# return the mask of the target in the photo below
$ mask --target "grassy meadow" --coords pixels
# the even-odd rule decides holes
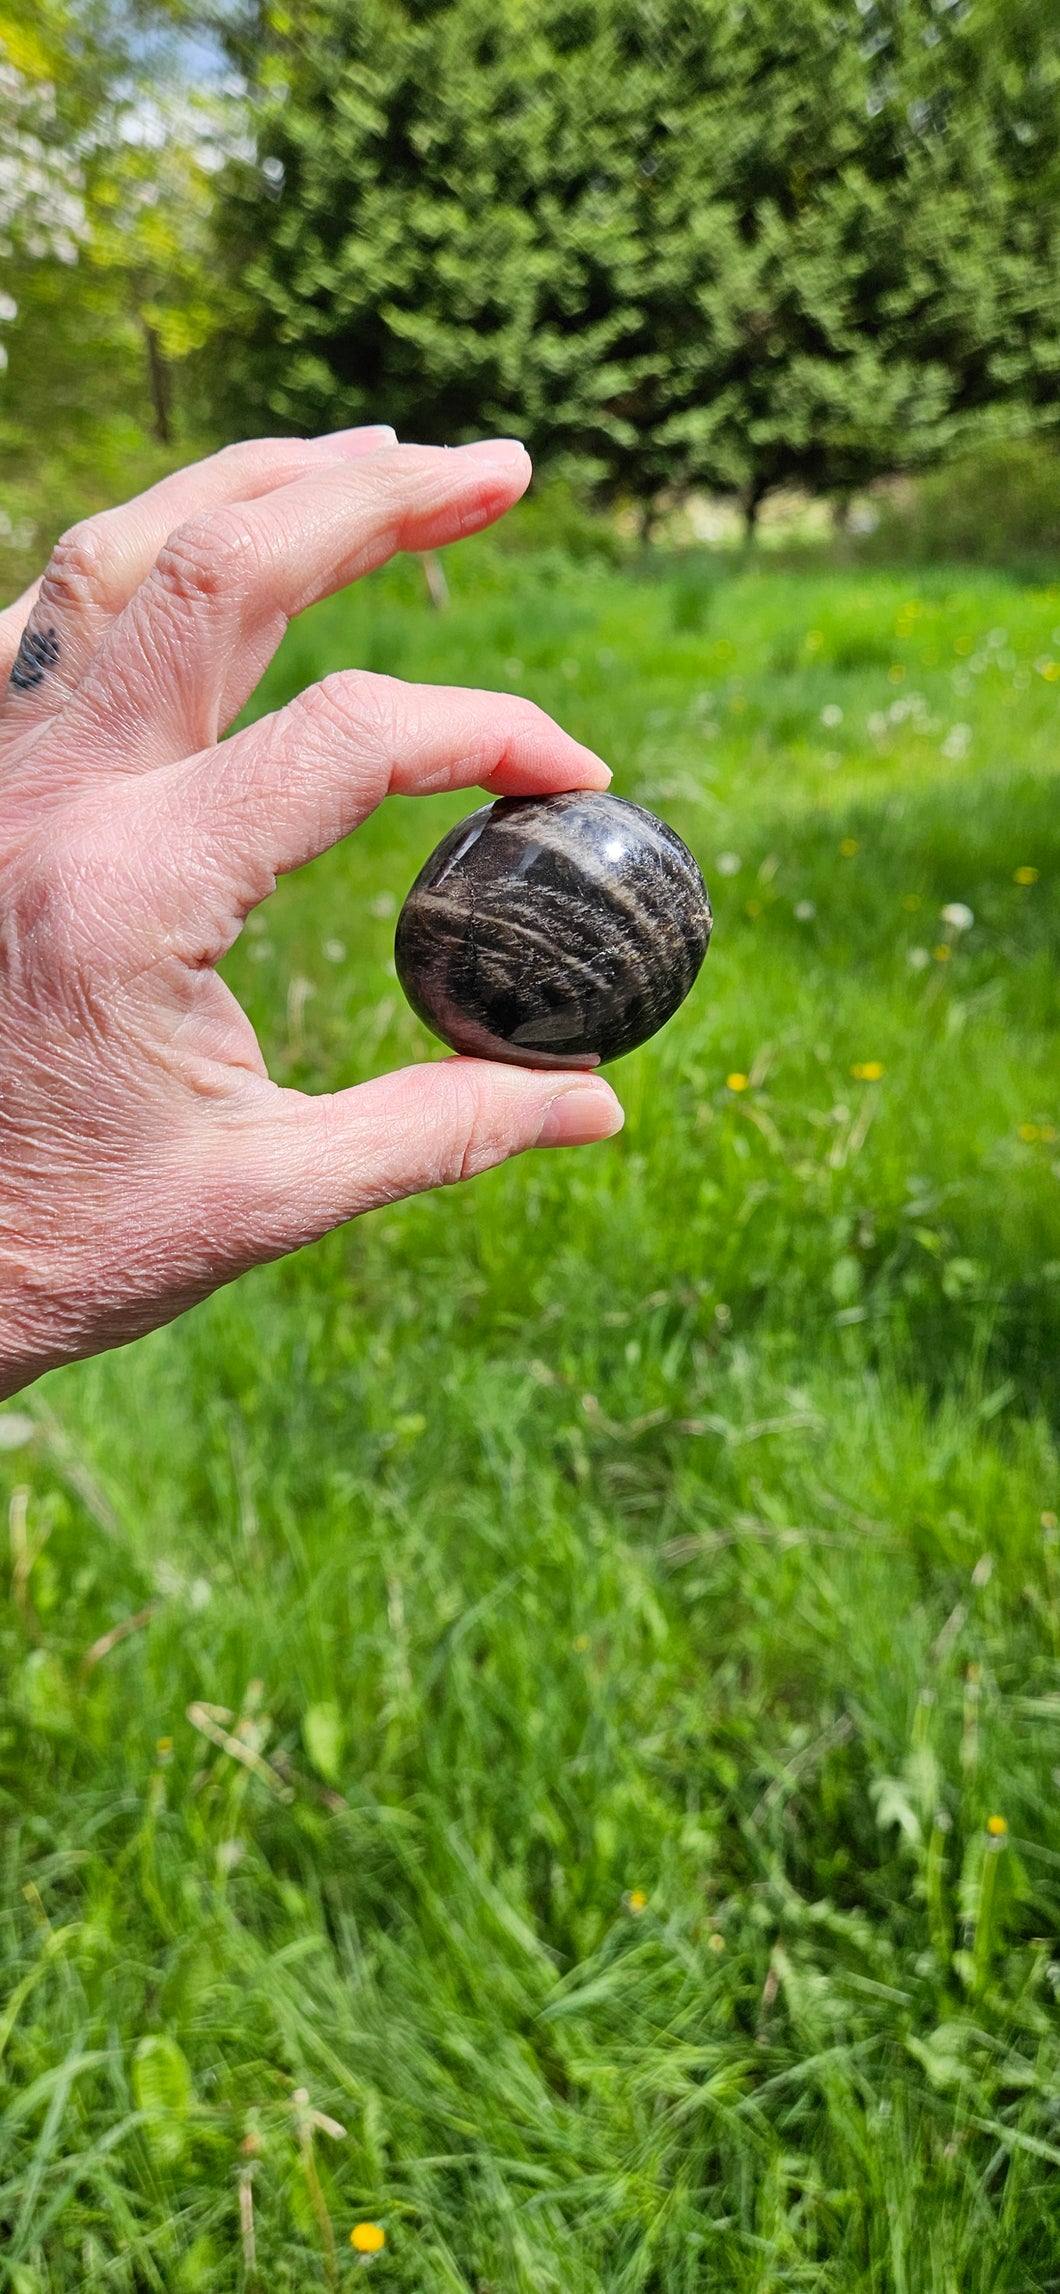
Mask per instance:
[[[439,613],[407,560],[303,618],[254,702],[269,709],[336,665],[524,690],[610,759],[618,791],[661,811],[696,850],[716,904],[716,938],[696,992],[665,1034],[612,1072],[628,1121],[614,1145],[525,1159],[459,1190],[391,1208],[246,1281],[136,1348],[57,1374],[0,1412],[0,1480],[11,1545],[0,1593],[3,1886],[0,1902],[0,2287],[12,2294],[298,2294],[370,2284],[378,2294],[1022,2294],[1060,2287],[1060,1555],[1055,1369],[1060,1333],[1059,789],[1060,591],[966,571],[798,571],[660,558],[638,573],[485,539],[445,556],[452,602]],[[466,800],[393,801],[348,844],[281,886],[227,962],[280,1079],[325,1089],[437,1051],[401,1000],[391,961],[394,915],[415,870]],[[386,2234],[376,2260],[349,2242],[366,2221]]]

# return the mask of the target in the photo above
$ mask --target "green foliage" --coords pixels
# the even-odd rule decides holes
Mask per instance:
[[[135,2104],[143,2117],[149,2146],[161,2167],[176,2165],[185,2148],[188,2114],[193,2099],[192,2080],[187,2060],[177,2042],[166,2033],[146,2034],[136,2045],[132,2062],[131,2082]]]
[[[217,289],[206,230],[215,169],[232,139],[232,106],[220,97],[183,90],[161,67],[149,70],[123,18],[106,4],[71,10],[59,0],[45,0],[30,25],[0,5],[0,417],[0,579],[6,588],[29,578],[55,533],[77,512],[103,506],[182,458],[207,411],[190,383],[179,405],[173,376],[205,342],[214,323]]]
[[[479,542],[444,558],[453,602],[437,614],[407,563],[316,609],[290,632],[257,708],[346,663],[524,690],[609,755],[621,791],[664,810],[702,858],[719,919],[701,986],[668,1031],[614,1072],[630,1118],[613,1147],[523,1160],[460,1191],[393,1207],[225,1293],[141,1346],[62,1372],[0,1414],[0,1485],[11,1502],[13,1571],[0,1600],[4,1888],[0,1892],[0,2287],[68,2294],[241,2290],[254,2275],[273,2294],[360,2283],[347,2234],[367,2218],[388,2235],[373,2283],[415,2294],[774,2294],[1025,2294],[1058,2276],[1060,1576],[1055,1369],[1060,1337],[1060,824],[1055,795],[1060,593],[993,576],[744,574],[697,589],[697,566],[649,581]],[[466,799],[390,804],[342,848],[282,885],[227,960],[277,1075],[312,1090],[436,1052],[398,996],[390,957],[397,900]]]
[[[879,526],[861,551],[867,555],[925,563],[970,561],[1001,565],[1032,561],[1055,563],[1060,559],[1060,454],[1053,445],[1027,439],[993,443],[923,476],[897,496],[883,502]]]
[[[310,1705],[302,1716],[301,1729],[302,1739],[309,1758],[319,1773],[327,1780],[337,1783],[340,1777],[344,1734],[341,1711],[336,1703],[327,1701]]]
[[[583,492],[561,477],[536,479],[521,507],[518,520],[506,519],[496,531],[496,544],[502,551],[533,552],[540,558],[545,551],[556,550],[567,563],[563,570],[566,576],[571,559],[577,562],[597,558],[616,566],[628,555],[613,519],[593,509]]]
[[[740,489],[752,516],[763,493],[787,481],[845,490],[886,469],[915,467],[989,426],[1056,422],[1060,50],[1051,13],[992,0],[975,8],[761,0],[736,10],[723,0],[552,0],[528,10],[517,0],[450,0],[442,7],[317,0],[295,14],[273,5],[237,51],[252,75],[259,168],[238,167],[218,213],[235,317],[224,367],[242,418],[308,428],[385,414],[407,435],[450,441],[486,428],[517,429],[537,452],[642,501],[698,483]]]

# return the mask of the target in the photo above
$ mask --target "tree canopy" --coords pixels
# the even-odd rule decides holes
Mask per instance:
[[[1060,420],[1060,0],[733,0],[298,0],[219,0],[209,37],[227,45],[239,79],[196,87],[165,64],[168,28],[205,26],[211,0],[42,0],[31,25],[0,0],[0,368],[0,459],[12,465],[32,438],[118,464],[137,425],[166,442],[177,367],[198,429],[311,428],[385,414],[406,435],[453,441],[486,429],[517,430],[542,460],[646,506],[696,485],[739,491],[752,518],[764,493],[791,482],[843,494],[886,472],[919,468],[984,436],[1054,430]]]
[[[33,468],[32,509],[48,531],[94,500],[111,498],[175,451],[171,378],[174,366],[202,348],[215,321],[217,292],[209,231],[214,181],[235,133],[231,102],[220,87],[197,92],[167,67],[157,39],[102,0],[43,0],[31,18],[0,1],[0,468],[5,476],[0,551],[21,533],[24,472]]]
[[[232,303],[225,373],[247,417],[302,428],[384,414],[407,434],[452,441],[487,427],[518,430],[540,455],[573,463],[605,490],[644,499],[696,483],[740,489],[751,511],[768,488],[794,481],[842,491],[885,471],[919,466],[986,429],[1054,425],[1060,372],[1060,44],[1055,0],[801,0],[472,0],[314,0],[296,10],[269,0],[250,27],[229,33],[250,83],[257,159],[231,169],[218,214]]]

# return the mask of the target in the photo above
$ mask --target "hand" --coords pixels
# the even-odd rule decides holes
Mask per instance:
[[[460,1058],[414,1067],[330,1096],[311,1097],[271,1084],[250,1022],[213,968],[277,880],[354,829],[389,791],[428,793],[479,784],[500,795],[607,786],[607,768],[527,701],[486,692],[413,686],[357,671],[332,674],[275,715],[216,745],[264,671],[292,615],[403,549],[430,549],[486,526],[522,495],[531,471],[525,451],[507,442],[451,450],[398,446],[389,431],[238,445],[73,530],[59,543],[39,588],[0,616],[0,677],[10,676],[0,708],[0,1395],[10,1395],[51,1365],[121,1343],[167,1320],[252,1265],[297,1248],[365,1209],[479,1172],[530,1146],[599,1140],[620,1127],[621,1110],[605,1082]]]

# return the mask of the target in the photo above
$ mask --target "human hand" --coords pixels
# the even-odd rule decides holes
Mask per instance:
[[[620,1127],[620,1106],[603,1080],[456,1058],[407,1069],[330,1096],[310,1097],[272,1084],[249,1020],[213,968],[277,880],[353,830],[389,791],[427,793],[479,784],[495,794],[607,786],[608,769],[527,701],[486,692],[415,686],[354,670],[332,674],[275,715],[216,745],[260,677],[293,614],[404,549],[431,549],[484,527],[519,499],[531,475],[527,454],[509,441],[451,450],[398,446],[386,430],[236,446],[73,530],[59,543],[39,588],[0,616],[0,769],[0,1397],[60,1362],[120,1344],[169,1319],[251,1266],[297,1248],[368,1208],[477,1173],[531,1146],[596,1141]]]

